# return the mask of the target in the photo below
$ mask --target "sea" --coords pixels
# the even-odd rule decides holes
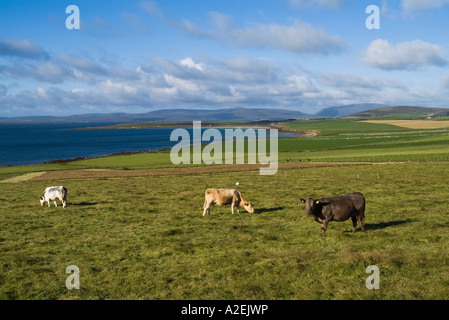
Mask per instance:
[[[170,141],[170,136],[174,128],[123,129],[88,129],[92,127],[110,126],[115,123],[89,123],[85,124],[75,123],[34,123],[30,124],[0,123],[0,167],[18,165],[28,165],[44,163],[54,161],[82,158],[92,158],[127,152],[153,151],[170,148],[177,144],[177,141]],[[295,135],[288,133],[279,133],[279,137],[287,137]],[[218,129],[224,137],[224,129]],[[186,128],[191,134],[193,128]]]

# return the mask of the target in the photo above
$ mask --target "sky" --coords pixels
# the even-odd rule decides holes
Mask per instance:
[[[374,103],[431,107],[449,107],[449,0],[168,0],[117,0],[113,1],[93,0],[9,0],[0,2],[0,117],[61,115],[120,112],[139,113],[163,109],[191,108],[195,109],[254,108],[273,108],[315,113],[324,108],[356,103]],[[73,4],[79,9],[80,28],[67,28],[74,23],[75,12],[66,8]],[[379,21],[379,28],[368,28],[369,24]],[[368,9],[372,5],[379,9],[379,15]]]

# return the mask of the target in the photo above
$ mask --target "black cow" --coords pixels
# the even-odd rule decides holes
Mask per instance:
[[[341,196],[326,198],[315,199],[309,198],[306,200],[301,198],[300,201],[306,204],[306,213],[314,216],[315,220],[320,223],[322,231],[320,235],[324,236],[326,231],[327,225],[331,221],[343,222],[351,218],[353,223],[353,232],[356,232],[357,221],[359,221],[362,231],[364,231],[365,217],[365,198],[361,193],[357,192]]]

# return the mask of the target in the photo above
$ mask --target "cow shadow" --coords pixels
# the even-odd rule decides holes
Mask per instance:
[[[410,219],[405,219],[407,220],[400,220],[384,222],[374,223],[366,223],[365,226],[365,230],[377,230],[384,229],[390,227],[404,224],[409,223],[414,221]]]
[[[97,202],[80,202],[78,203],[68,203],[68,205],[73,206],[86,207],[90,206],[94,206],[98,204]]]
[[[284,209],[284,207],[278,206],[279,207],[267,208],[263,208],[255,209],[255,213],[258,214],[268,213],[273,212],[280,211]]]

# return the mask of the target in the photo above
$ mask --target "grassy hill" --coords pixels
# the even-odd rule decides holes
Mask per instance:
[[[387,107],[386,105],[370,103],[362,103],[358,104],[354,104],[327,108],[321,110],[315,114],[315,117],[329,117],[334,118],[343,117],[348,115],[373,109]]]
[[[449,116],[449,109],[445,108],[429,108],[423,107],[401,106],[397,106],[395,107],[386,107],[368,110],[352,114],[345,117],[354,119],[361,118],[369,118],[376,119],[374,118],[391,119],[425,119],[429,117],[436,118],[445,117]]]

